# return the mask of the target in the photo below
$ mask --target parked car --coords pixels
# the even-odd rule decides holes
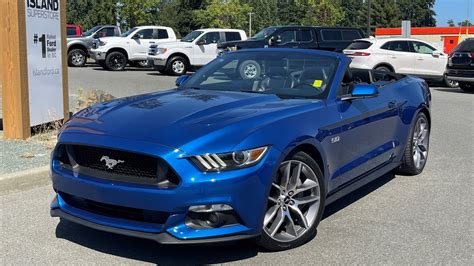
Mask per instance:
[[[178,42],[151,45],[148,54],[148,64],[155,67],[161,73],[173,75],[184,75],[188,70],[198,68],[212,61],[217,55],[217,45],[222,42],[231,41],[238,41],[247,39],[246,33],[242,30],[230,29],[200,29],[190,33]]]
[[[457,86],[457,83],[454,83],[444,76],[448,59],[448,56],[438,49],[426,42],[420,40],[408,38],[367,38],[353,41],[343,52],[352,59],[351,67],[361,69],[371,69],[418,76],[430,82],[441,82],[450,87]]]
[[[340,52],[350,44],[353,40],[365,37],[364,32],[360,29],[356,28],[334,27],[322,27],[300,26],[273,26],[264,29],[252,37],[247,40],[226,42],[218,44],[219,53],[250,48],[266,48],[270,47],[281,48],[299,48],[324,50]]]
[[[106,70],[117,71],[125,69],[127,63],[141,67],[147,67],[147,56],[150,45],[168,42],[176,42],[176,35],[172,28],[160,26],[139,26],[131,29],[126,32],[120,37],[114,37],[102,38],[97,41],[97,48],[91,50],[91,57],[96,60],[96,62]]]
[[[451,80],[458,81],[461,89],[467,92],[474,92],[474,38],[468,38],[456,46],[453,51],[449,58],[447,70],[447,77]]]
[[[120,27],[112,25],[98,25],[83,33],[79,36],[73,36],[67,38],[68,64],[68,66],[76,67],[80,67],[84,66],[90,54],[91,49],[96,39],[103,37],[115,36],[119,36],[121,33]]]
[[[80,36],[82,34],[80,25],[68,24],[66,29],[68,38],[69,37],[74,36]]]
[[[192,77],[182,76],[177,79],[177,89],[120,99],[98,104],[78,112],[62,127],[52,157],[51,170],[52,186],[57,194],[51,204],[51,215],[100,230],[149,239],[163,243],[192,244],[207,243],[257,237],[258,243],[269,250],[285,250],[301,245],[313,238],[326,205],[394,169],[402,173],[414,175],[423,172],[429,150],[431,96],[428,85],[419,78],[369,70],[351,71],[348,67],[351,59],[340,53],[302,49],[250,49],[224,54],[197,71]],[[253,64],[255,75],[248,75],[248,63]]]

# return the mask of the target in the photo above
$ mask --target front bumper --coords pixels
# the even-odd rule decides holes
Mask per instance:
[[[152,55],[148,55],[147,58],[148,64],[151,66],[161,67],[165,67],[167,62],[167,58],[166,58],[162,56],[157,55],[153,56]]]
[[[166,160],[181,178],[180,184],[175,189],[161,189],[150,186],[134,184],[128,184],[86,176],[77,175],[60,169],[58,165],[53,161],[51,168],[51,176],[57,196],[51,205],[51,215],[55,216],[101,230],[151,239],[164,243],[194,243],[227,241],[253,237],[261,233],[262,222],[265,211],[268,193],[274,173],[274,168],[281,155],[279,151],[270,148],[266,155],[259,164],[245,169],[231,171],[208,173],[203,173],[190,161],[184,157],[185,153],[163,146],[154,144],[103,136],[84,136],[86,134],[68,133],[61,135],[60,143],[70,143],[105,147],[158,156]],[[163,224],[146,223],[134,220],[114,217],[90,212],[70,206],[61,198],[61,193],[65,193],[100,203],[152,211],[170,213]],[[203,229],[188,226],[186,222],[189,206],[210,204],[226,204],[232,207],[241,220],[241,223],[217,228]]]
[[[90,56],[93,60],[98,61],[105,60],[107,52],[105,51],[93,49],[90,52]]]

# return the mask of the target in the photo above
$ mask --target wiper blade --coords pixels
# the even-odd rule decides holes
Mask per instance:
[[[263,94],[262,93],[261,91],[247,90],[240,90],[240,92],[255,93]]]

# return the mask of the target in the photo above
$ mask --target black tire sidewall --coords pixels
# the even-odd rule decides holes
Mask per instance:
[[[115,51],[108,54],[107,55],[105,61],[105,65],[108,70],[115,71],[121,71],[125,69],[127,63],[127,59],[125,55],[121,52]],[[125,62],[120,68],[115,68],[111,65],[110,61],[112,56],[121,56]]]
[[[167,73],[171,75],[176,76],[184,75],[187,73],[189,66],[187,60],[180,56],[175,56],[170,59],[167,67],[165,71]],[[184,65],[184,69],[182,73],[178,73],[174,71],[173,72],[172,66],[175,61],[182,61]]]
[[[76,48],[78,49],[74,49],[68,52],[68,66],[75,67],[83,67],[85,64],[87,60],[87,54],[84,50],[80,49]],[[81,64],[74,64],[72,60],[72,58],[75,53],[80,53],[84,58],[84,62]]]
[[[374,69],[378,71],[389,72],[394,72],[392,71],[387,67],[385,66],[379,66]]]
[[[431,132],[431,125],[427,117],[423,112],[419,112],[416,117],[412,125],[410,130],[409,137],[402,160],[402,164],[399,168],[398,173],[408,175],[417,175],[421,173],[424,169],[428,160],[429,154],[429,146],[430,142],[429,139]],[[427,154],[424,165],[420,168],[416,167],[413,156],[413,137],[415,130],[416,125],[418,121],[422,116],[428,124],[428,132],[426,137],[428,138],[427,147]]]
[[[320,191],[320,205],[316,219],[312,226],[301,236],[297,239],[290,242],[280,242],[269,237],[262,228],[261,236],[257,240],[257,244],[261,246],[266,249],[274,251],[278,251],[291,249],[302,245],[306,243],[315,237],[317,232],[317,228],[321,220],[322,216],[324,212],[326,192],[325,191],[325,183],[323,180],[323,176],[322,172],[320,168],[314,159],[306,153],[300,151],[288,156],[285,160],[296,160],[301,161],[305,163],[312,168],[317,177],[319,183]]]
[[[445,74],[444,79],[444,83],[446,87],[451,88],[455,88],[459,86],[459,82],[458,81],[458,86],[451,85],[449,82],[449,80]]]

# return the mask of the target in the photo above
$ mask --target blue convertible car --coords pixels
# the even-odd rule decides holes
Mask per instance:
[[[150,239],[163,243],[204,243],[253,238],[263,247],[274,250],[288,249],[303,244],[314,236],[326,205],[355,189],[392,170],[412,175],[421,173],[427,160],[429,143],[431,94],[426,83],[420,79],[387,72],[349,69],[350,59],[343,55],[329,52],[293,49],[257,49],[232,52],[217,58],[191,76],[178,77],[176,89],[115,100],[95,105],[76,113],[62,128],[52,157],[51,172],[55,197],[51,205],[51,215],[101,230]]]

